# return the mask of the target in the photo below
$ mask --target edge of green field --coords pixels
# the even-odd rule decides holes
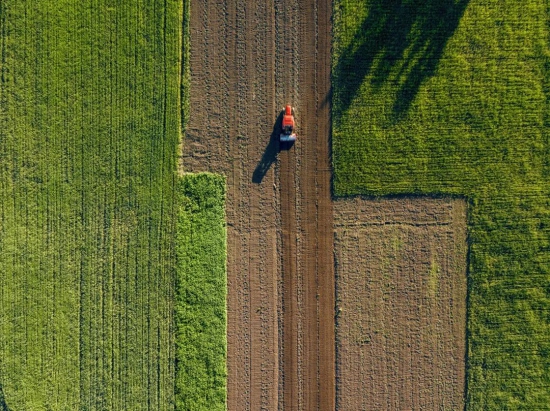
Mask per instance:
[[[333,140],[334,192],[335,196],[364,195],[452,195],[466,197],[469,203],[468,220],[469,267],[468,271],[467,376],[466,406],[470,410],[547,409],[550,401],[550,188],[549,99],[550,95],[549,4],[543,0],[513,1],[450,0],[404,1],[360,0],[337,0],[334,4],[333,105]]]
[[[176,410],[225,410],[227,373],[226,368],[226,250],[225,201],[225,177],[209,173],[185,174],[180,181],[181,206],[178,213],[176,254],[177,258],[176,303]]]

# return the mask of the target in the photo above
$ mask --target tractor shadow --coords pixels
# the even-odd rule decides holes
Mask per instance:
[[[278,116],[273,126],[273,129],[268,144],[265,149],[261,159],[258,163],[253,173],[252,182],[256,184],[260,184],[272,165],[277,159],[278,153],[282,150],[287,150],[292,147],[293,143],[280,143],[279,138],[282,127],[283,111],[281,111]]]
[[[341,74],[333,78],[342,112],[347,111],[367,77],[371,88],[375,92],[389,85],[395,92],[392,103],[392,116],[397,121],[407,112],[420,88],[435,73],[448,41],[456,30],[470,0],[371,0],[368,13],[347,47],[341,51],[339,59],[336,64],[336,72]]]

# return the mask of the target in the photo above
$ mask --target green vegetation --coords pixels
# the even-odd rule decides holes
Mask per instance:
[[[180,208],[177,230],[177,253],[176,350],[176,409],[199,411],[225,410],[226,388],[226,236],[224,202],[225,198],[225,178],[214,174],[203,173],[194,175],[186,174],[181,181],[182,203]]]
[[[468,1],[462,0],[394,1],[370,0],[336,0],[335,7],[333,125],[334,189],[336,195],[445,194],[464,196],[469,200],[469,260],[467,405],[469,410],[548,409],[550,397],[550,214],[549,71],[550,67],[548,2],[541,0]]]
[[[180,132],[180,72],[182,9],[180,0],[95,1],[57,0],[1,0],[0,9],[0,376],[6,403],[14,410],[161,410],[174,408],[174,315],[176,151]]]

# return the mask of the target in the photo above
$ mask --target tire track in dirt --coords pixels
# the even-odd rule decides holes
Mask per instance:
[[[281,344],[281,377],[279,410],[292,410],[294,404],[298,404],[303,395],[303,380],[300,373],[299,361],[302,357],[303,341],[300,319],[302,296],[302,282],[299,276],[298,250],[300,242],[298,235],[300,208],[298,192],[301,170],[298,166],[297,157],[301,151],[303,130],[301,122],[302,108],[296,71],[299,66],[297,54],[299,50],[296,44],[297,22],[298,14],[292,11],[297,8],[293,0],[278,0],[276,4],[276,28],[278,41],[276,46],[277,50],[276,70],[278,74],[276,83],[278,108],[282,109],[285,104],[293,104],[296,110],[295,118],[300,135],[299,139],[290,150],[282,151],[279,155],[279,176],[280,186],[282,237],[281,251],[282,265],[282,316],[280,324]]]

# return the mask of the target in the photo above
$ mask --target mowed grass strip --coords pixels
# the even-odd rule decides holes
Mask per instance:
[[[0,2],[1,63],[0,104],[0,338],[0,381],[7,405],[16,410],[162,410],[174,408],[174,311],[176,154],[180,130],[180,70],[182,6],[180,1],[137,0],[132,2],[56,0],[33,1],[7,0]]]
[[[431,0],[425,1],[337,0],[334,7],[333,130],[334,189],[336,195],[450,194],[468,197],[469,203],[469,241],[467,405],[469,410],[547,409],[550,399],[550,220],[549,71],[550,67],[548,2],[542,0],[500,1]]]
[[[183,175],[180,186],[182,204],[179,209],[177,230],[176,333],[176,410],[210,411],[226,409],[226,292],[226,237],[225,214],[225,177],[208,173]]]

